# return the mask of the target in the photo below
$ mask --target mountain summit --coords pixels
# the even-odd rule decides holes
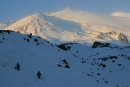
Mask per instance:
[[[68,11],[66,12],[71,11],[73,10],[69,7],[66,8],[62,11]]]

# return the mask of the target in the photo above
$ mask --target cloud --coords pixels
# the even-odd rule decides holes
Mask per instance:
[[[130,13],[119,12],[115,12],[111,14],[112,16],[125,17],[130,18]]]

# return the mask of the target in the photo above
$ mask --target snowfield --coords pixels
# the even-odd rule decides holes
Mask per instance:
[[[30,35],[21,34],[16,32],[10,31],[0,31],[0,52],[1,56],[0,61],[0,86],[3,87],[43,87],[41,86],[50,87],[87,87],[85,86],[92,87],[129,87],[130,85],[129,81],[130,71],[129,67],[130,65],[130,55],[129,53],[130,49],[129,47],[119,46],[113,44],[109,44],[108,47],[103,44],[102,45],[96,42],[96,43],[90,46],[87,46],[87,44],[69,43],[68,44],[54,45],[43,39],[39,37]],[[21,67],[19,72],[14,67],[18,61]],[[36,75],[39,70],[42,74],[42,78],[38,79]]]
[[[18,21],[12,22],[5,22],[0,24],[0,56],[1,54],[0,63],[0,87],[130,87],[130,67],[129,69],[130,63],[130,27],[129,22],[130,24],[130,19],[125,17],[121,17],[114,14],[109,15],[105,15],[97,13],[84,11],[79,11],[68,8],[61,11],[49,13],[39,14],[39,13],[28,16]],[[13,69],[18,62],[20,65],[20,71]],[[42,75],[41,79],[38,79],[37,74],[38,71],[40,71]]]

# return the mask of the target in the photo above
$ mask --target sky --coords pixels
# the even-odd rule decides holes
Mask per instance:
[[[0,0],[0,23],[7,21],[15,20],[19,20],[29,15],[37,13],[54,12],[60,11],[68,7],[69,7],[75,10],[89,11],[94,12],[105,14],[110,14],[116,12],[121,12],[130,13],[130,0]]]

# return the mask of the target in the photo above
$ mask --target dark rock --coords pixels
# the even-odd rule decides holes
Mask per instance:
[[[110,43],[103,43],[95,41],[93,44],[92,48],[103,47],[110,47]]]

